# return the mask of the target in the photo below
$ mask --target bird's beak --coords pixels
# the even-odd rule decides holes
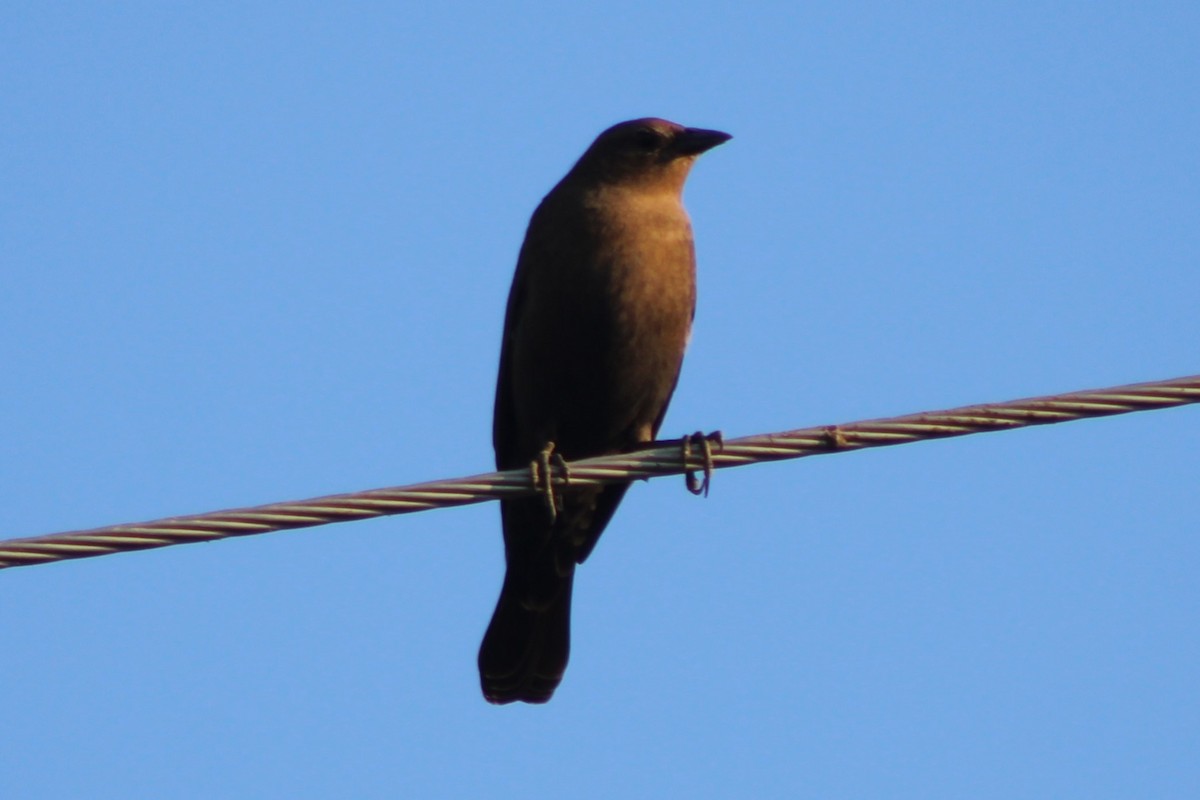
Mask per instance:
[[[674,148],[680,155],[698,155],[731,139],[731,135],[720,131],[696,128],[685,128],[683,132],[675,138]]]

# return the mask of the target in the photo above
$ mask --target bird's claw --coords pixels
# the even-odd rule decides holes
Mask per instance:
[[[554,467],[560,471],[562,485],[570,483],[570,469],[562,454],[555,451],[555,446],[552,441],[539,453],[537,458],[531,462],[531,482],[544,499],[551,524],[555,522],[563,507],[562,496],[555,491],[555,482]]]
[[[697,478],[696,471],[689,469],[685,472],[685,484],[688,491],[695,495],[708,496],[714,466],[712,444],[716,444],[719,451],[724,445],[722,432],[718,431],[708,434],[698,431],[682,438],[682,455],[683,463],[686,469],[691,459],[693,445],[698,444],[700,448],[702,461],[702,478]]]

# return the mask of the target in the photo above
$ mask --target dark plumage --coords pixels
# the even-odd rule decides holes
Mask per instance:
[[[521,249],[506,313],[495,405],[493,438],[498,469],[527,468],[550,443],[567,461],[621,451],[655,438],[676,384],[696,304],[692,229],[681,199],[684,182],[697,155],[729,139],[729,135],[651,118],[620,123],[603,132],[534,211]],[[478,655],[484,697],[493,703],[548,701],[560,681],[568,660],[571,593],[575,566],[586,559],[630,484],[614,484],[598,490],[565,492],[562,511],[553,523],[541,496],[501,503],[507,570],[501,595]]]

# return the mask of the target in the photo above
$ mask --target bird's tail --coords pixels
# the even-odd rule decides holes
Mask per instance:
[[[519,575],[510,567],[506,574],[498,603],[482,643],[478,660],[483,694],[489,702],[501,704],[517,701],[543,703],[549,700],[563,677],[569,656],[571,599],[574,571],[573,563],[564,574],[556,575],[556,591],[548,593],[543,581],[534,592],[527,575]],[[549,599],[534,602],[533,597]]]

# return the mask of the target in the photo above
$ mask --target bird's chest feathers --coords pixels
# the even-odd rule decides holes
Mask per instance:
[[[694,256],[690,223],[677,197],[627,198],[600,197],[598,202],[575,206],[573,213],[544,227],[551,232],[529,256],[524,284],[526,295],[513,343],[514,370],[539,388],[541,399],[569,409],[591,395],[601,397],[601,404],[634,408],[667,400],[686,346],[695,302]]]
[[[605,204],[593,214],[588,234],[595,257],[580,259],[563,265],[565,282],[590,296],[577,298],[578,303],[594,304],[593,309],[605,315],[615,335],[635,337],[663,335],[662,326],[674,328],[689,326],[694,304],[694,250],[690,222],[677,198],[628,198]]]

